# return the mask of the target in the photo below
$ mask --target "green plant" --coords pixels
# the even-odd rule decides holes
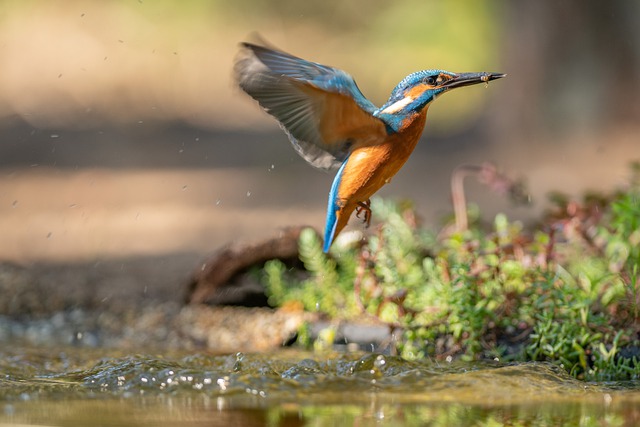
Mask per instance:
[[[640,187],[638,179],[628,190],[608,197],[588,196],[581,204],[558,196],[555,211],[538,230],[528,231],[502,214],[497,215],[490,229],[482,228],[476,220],[468,231],[454,232],[450,226],[437,233],[421,227],[410,204],[397,204],[377,198],[372,199],[372,209],[379,224],[375,232],[359,244],[335,244],[329,256],[323,253],[318,235],[312,230],[305,231],[300,237],[300,257],[307,271],[303,277],[298,272],[288,271],[280,261],[268,261],[264,271],[271,302],[278,305],[291,301],[301,302],[306,310],[320,312],[332,320],[356,320],[360,317],[374,318],[402,334],[393,349],[406,358],[459,356],[466,359],[491,358],[550,361],[561,364],[574,376],[587,379],[602,378],[640,378],[640,368],[632,358],[620,356],[620,349],[633,344],[638,336],[640,241]]]
[[[277,306],[290,302],[300,302],[307,311],[323,313],[332,318],[342,317],[347,319],[357,315],[358,311],[353,294],[353,282],[355,266],[353,251],[347,251],[335,259],[327,257],[322,251],[322,246],[318,235],[312,229],[306,229],[300,235],[300,258],[308,272],[307,277],[301,280],[294,271],[288,271],[286,266],[279,260],[271,260],[266,263],[264,269],[266,280],[266,287],[270,304]]]

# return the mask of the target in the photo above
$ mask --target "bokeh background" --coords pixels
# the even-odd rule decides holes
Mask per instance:
[[[296,55],[351,72],[365,95],[380,106],[403,76],[426,67],[458,71],[492,71],[508,73],[508,77],[489,86],[460,89],[438,100],[431,109],[424,137],[407,165],[380,194],[388,198],[412,200],[426,223],[435,225],[451,211],[449,191],[450,175],[457,165],[493,162],[504,174],[525,180],[533,203],[519,207],[469,178],[466,193],[489,220],[496,212],[507,211],[512,219],[533,222],[545,208],[547,193],[557,190],[577,197],[587,190],[608,191],[625,184],[631,161],[640,159],[640,2],[575,0],[507,1],[368,0],[307,2],[292,0],[195,0],[179,2],[167,0],[1,0],[0,5],[0,259],[21,263],[88,263],[92,265],[130,259],[181,259],[176,268],[188,271],[199,258],[232,241],[260,239],[287,225],[309,224],[321,229],[332,175],[311,168],[295,154],[277,124],[234,86],[231,70],[238,43],[257,32],[269,42]],[[147,264],[148,270],[161,269],[165,261]],[[113,268],[134,268],[122,261]]]

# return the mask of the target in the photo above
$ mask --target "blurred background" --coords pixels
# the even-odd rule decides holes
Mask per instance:
[[[189,272],[198,259],[229,242],[267,237],[283,226],[305,224],[323,228],[327,195],[333,176],[309,167],[293,150],[276,123],[235,87],[230,73],[239,42],[256,32],[281,49],[310,60],[341,68],[354,76],[364,94],[380,106],[403,76],[426,67],[457,71],[491,71],[508,73],[508,77],[491,85],[462,89],[439,99],[431,109],[423,139],[405,167],[380,194],[397,200],[412,199],[424,221],[435,226],[450,210],[449,180],[456,165],[491,162],[507,175],[525,180],[533,203],[514,207],[509,200],[468,179],[467,194],[489,220],[500,210],[525,223],[536,220],[545,207],[547,193],[555,190],[577,196],[588,190],[608,191],[625,184],[631,161],[640,160],[640,1],[553,0],[518,2],[503,0],[443,2],[432,0],[383,1],[371,0],[304,2],[293,0],[195,0],[180,2],[165,0],[67,0],[61,3],[42,0],[2,0],[0,10],[0,259],[21,263],[98,263],[135,258],[181,260],[176,268]],[[156,261],[148,269],[160,268],[165,262]]]

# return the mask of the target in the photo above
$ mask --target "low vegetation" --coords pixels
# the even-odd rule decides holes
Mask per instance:
[[[319,312],[334,322],[373,318],[388,325],[396,338],[391,349],[408,359],[428,357],[469,359],[496,358],[505,361],[548,361],[559,364],[576,377],[588,380],[619,380],[640,377],[640,166],[636,165],[631,183],[624,191],[605,196],[588,195],[579,203],[557,194],[552,197],[554,207],[539,226],[527,230],[500,213],[488,227],[473,219],[468,230],[459,232],[450,224],[438,232],[421,227],[412,206],[372,199],[372,210],[379,224],[369,239],[348,242],[346,238],[336,243],[328,256],[322,252],[320,239],[312,229],[303,232],[300,239],[300,257],[308,273],[291,270],[278,260],[269,261],[264,267],[263,276],[272,305],[301,304],[306,311]]]

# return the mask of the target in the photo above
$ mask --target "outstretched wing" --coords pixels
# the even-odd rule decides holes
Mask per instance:
[[[352,77],[341,70],[304,60],[280,51],[249,43],[243,43],[241,53],[236,62],[234,70],[239,86],[257,101],[270,114],[278,120],[288,135],[296,151],[308,162],[317,168],[328,169],[340,166],[355,147],[380,143],[386,135],[386,128],[383,122],[371,114],[377,109],[360,91]]]

